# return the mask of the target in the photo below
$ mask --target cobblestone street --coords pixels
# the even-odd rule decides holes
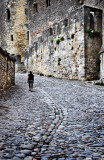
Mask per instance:
[[[87,82],[75,81],[63,79],[56,79],[51,77],[47,77],[35,75],[34,79],[34,92],[30,92],[28,89],[27,78],[27,74],[22,74],[18,73],[16,76],[16,85],[3,94],[0,98],[0,160],[52,160],[91,160],[104,160],[104,87],[93,85]]]

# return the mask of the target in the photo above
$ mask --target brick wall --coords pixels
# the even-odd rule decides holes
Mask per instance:
[[[0,48],[0,92],[1,92],[7,89],[13,85],[15,84],[15,60],[14,56],[11,55],[5,51]]]

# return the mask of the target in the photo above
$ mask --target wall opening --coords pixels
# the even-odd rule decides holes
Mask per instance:
[[[7,59],[7,74],[8,72],[9,68],[8,61],[8,57]]]
[[[38,49],[38,44],[36,42],[35,44],[35,49],[36,53]]]
[[[61,58],[58,58],[58,67],[61,63]]]
[[[54,29],[50,28],[50,36],[53,35],[53,30]]]
[[[11,35],[11,41],[13,41],[13,35]]]
[[[29,40],[29,31],[27,31],[27,40]]]
[[[38,4],[36,2],[34,5],[34,12],[38,12]]]
[[[10,20],[10,11],[11,10],[7,9],[7,19]]]
[[[64,24],[66,28],[68,25],[68,19],[64,19]]]
[[[29,9],[25,8],[25,15],[28,16],[28,10]]]
[[[90,29],[94,30],[95,28],[94,16],[94,12],[90,12]]]
[[[46,0],[46,7],[50,6],[50,0]]]

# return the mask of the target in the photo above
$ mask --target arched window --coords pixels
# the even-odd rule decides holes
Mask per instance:
[[[11,10],[7,9],[7,19],[10,20],[10,11]]]
[[[94,12],[90,12],[90,29],[94,30],[95,29],[94,18]]]
[[[50,6],[50,0],[46,0],[46,7]]]

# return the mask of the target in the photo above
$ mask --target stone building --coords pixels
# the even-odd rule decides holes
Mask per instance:
[[[17,60],[19,61],[18,57],[20,57],[17,55],[21,55],[21,59],[19,63],[17,66],[18,66],[18,68],[21,63],[20,62],[24,62],[24,53],[28,48],[29,41],[28,40],[28,18],[27,5],[27,1],[25,0],[4,0],[0,1],[0,36],[0,45],[3,49],[12,54],[15,54],[17,56]]]
[[[89,80],[98,79],[102,77],[103,71],[101,71],[102,61],[102,57],[99,53],[104,43],[104,0],[67,0],[7,0],[3,0],[3,2],[0,2],[0,11],[3,16],[0,18],[1,24],[0,28],[1,32],[0,40],[2,48],[7,49],[7,51],[16,55],[17,55],[17,67],[15,68],[21,69],[21,62],[24,63],[27,70],[31,70],[37,73],[41,73],[48,76],[52,76],[62,78],[66,77],[70,79]]]
[[[104,0],[74,0],[76,1],[68,0],[31,0],[28,2],[29,24],[29,31],[30,37],[29,44],[30,48],[25,52],[25,64],[28,70],[32,70],[37,73],[41,73],[48,76],[52,76],[62,78],[66,77],[70,79],[88,80],[99,79],[100,77],[100,56],[99,52],[104,41],[104,28],[103,24],[104,18]]]
[[[14,55],[12,55],[3,50],[2,49],[1,47],[0,50],[0,92],[4,91],[5,90],[15,84],[15,60]]]

